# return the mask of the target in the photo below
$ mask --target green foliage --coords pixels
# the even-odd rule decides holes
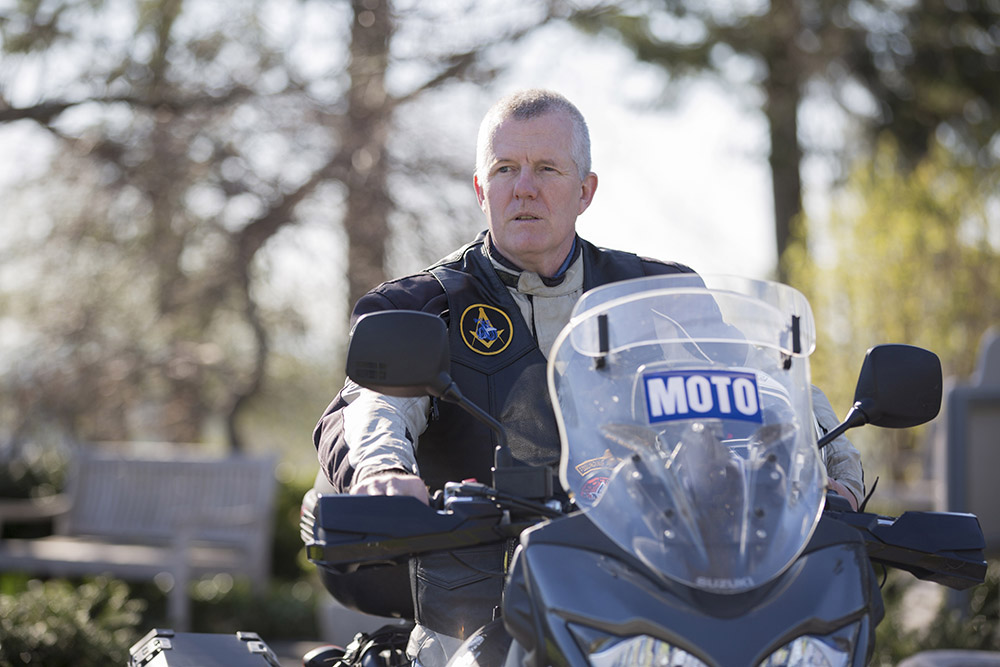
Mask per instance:
[[[26,498],[52,495],[62,490],[65,481],[66,457],[51,448],[22,446],[11,452],[4,450],[0,451],[0,497],[9,498]]]
[[[151,628],[167,626],[165,594],[152,582],[138,582],[129,587],[123,582],[111,579],[38,581],[21,574],[5,573],[0,576],[0,666],[34,664],[56,667],[64,665],[125,665],[129,647]],[[196,581],[191,589],[193,626],[196,632],[221,633],[252,630],[268,640],[293,639],[314,639],[318,634],[315,611],[317,592],[322,589],[306,560],[297,522],[302,498],[314,480],[289,474],[282,477],[277,496],[274,531],[272,581],[266,593],[256,594],[248,581],[221,574]]]
[[[37,446],[33,444],[22,444],[17,446],[10,445],[0,449],[0,499],[11,498],[21,500],[32,498],[39,499],[53,497],[64,489],[67,461],[66,456],[52,447]],[[14,521],[9,518],[4,523],[0,537],[40,537],[51,533],[53,520],[49,518],[39,518],[27,521]]]
[[[75,587],[67,581],[57,580],[44,582],[29,580],[24,590],[16,594],[0,593],[0,667],[28,664],[55,667],[78,665],[127,664],[128,649],[138,638],[138,628],[144,606],[141,601],[129,598],[129,588],[122,582],[105,578],[98,578]]]
[[[265,595],[255,595],[246,582],[239,582],[231,588],[219,588],[212,582],[195,586],[193,610],[193,627],[199,632],[230,634],[239,631],[254,631],[267,641],[286,639],[315,639],[318,635],[315,610],[317,585],[304,579],[299,581],[274,582]]]
[[[276,501],[272,550],[272,576],[284,582],[299,580],[305,572],[304,544],[300,535],[299,520],[301,504],[304,495],[313,486],[314,477],[290,476],[279,483]],[[309,565],[307,571],[314,570],[313,566]]]
[[[1000,569],[1000,565],[994,563],[985,583],[974,589],[969,595],[967,609],[943,608],[928,629],[922,643],[924,648],[938,648],[961,647],[966,649],[1000,651]]]
[[[816,315],[820,340],[812,362],[814,380],[827,391],[836,409],[846,411],[865,350],[883,341],[915,344],[938,353],[946,376],[966,378],[975,366],[979,340],[990,325],[1000,321],[1000,221],[997,214],[1000,170],[989,171],[962,163],[939,145],[913,171],[901,172],[895,144],[885,141],[873,160],[856,169],[834,207],[829,229],[830,243],[822,249],[815,243],[811,257],[801,253],[791,259],[792,282],[808,294]],[[896,481],[916,472],[920,464],[911,457],[920,432],[912,430],[878,434],[888,443],[878,449]],[[812,256],[831,257],[829,264],[814,263]],[[867,431],[861,441],[875,434]]]
[[[816,287],[826,287],[817,310],[828,317],[828,342],[832,351],[862,351],[872,344],[886,340],[913,343],[933,349],[941,356],[946,374],[966,376],[974,366],[978,342],[984,330],[1000,316],[1000,249],[997,245],[1000,221],[988,208],[995,205],[1000,179],[1000,171],[985,172],[960,164],[940,147],[911,173],[898,172],[894,145],[884,141],[873,161],[855,172],[831,222],[836,259],[832,269],[814,273]]]
[[[883,590],[887,613],[884,621],[877,629],[876,650],[871,665],[894,665],[916,652],[940,649],[954,649],[1000,651],[1000,561],[992,561],[985,582],[965,593],[949,593],[952,599],[943,598],[943,603],[930,620],[922,626],[909,629],[902,620],[907,604],[906,591],[916,580],[904,573],[892,572]]]
[[[58,579],[43,582],[11,574],[2,574],[0,582],[0,667],[29,664],[56,667],[83,665],[125,665],[128,659],[128,648],[150,629],[166,625],[164,595],[152,584],[137,584],[131,588],[122,581],[106,578],[79,581]],[[195,583],[192,589],[193,630],[197,632],[231,634],[238,631],[255,631],[268,641],[285,639],[308,640],[318,637],[315,608],[319,585],[309,577],[273,582],[265,594],[254,593],[248,581],[236,581],[226,575],[217,575]]]

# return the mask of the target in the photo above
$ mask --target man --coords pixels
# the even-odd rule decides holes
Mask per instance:
[[[453,376],[465,395],[504,422],[515,461],[534,466],[558,461],[559,437],[544,381],[545,357],[582,292],[610,282],[650,275],[691,272],[688,267],[596,247],[576,236],[576,219],[591,205],[599,181],[591,170],[589,133],[583,116],[567,99],[549,91],[527,90],[500,100],[483,119],[478,139],[474,189],[488,224],[488,232],[423,272],[380,285],[357,303],[351,321],[368,312],[394,308],[431,312],[449,323]],[[439,489],[444,482],[471,478],[488,481],[494,443],[488,430],[455,406],[427,398],[397,399],[363,389],[348,380],[317,426],[314,437],[323,470],[338,491],[362,494],[411,495],[427,502],[429,489]],[[826,448],[831,485],[855,506],[863,494],[860,458],[852,445],[843,438]],[[416,564],[417,623],[446,635],[459,636],[461,631],[433,613],[432,594],[423,586],[438,576]],[[816,412],[823,427],[830,428],[839,420],[818,391]],[[414,633],[409,651],[414,655],[430,633]],[[469,572],[483,571],[496,565],[466,561]],[[444,581],[439,590],[457,591],[456,581]]]

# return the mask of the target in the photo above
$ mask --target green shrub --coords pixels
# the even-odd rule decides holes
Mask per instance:
[[[304,545],[300,533],[299,521],[301,504],[304,495],[313,486],[314,476],[304,477],[289,474],[279,475],[279,483],[276,496],[272,548],[272,576],[279,581],[292,581],[300,579],[304,574],[315,569],[304,557]]]
[[[900,572],[891,572],[882,594],[886,604],[886,617],[877,630],[876,650],[871,665],[894,665],[916,652],[940,649],[958,649],[1000,651],[1000,561],[992,561],[984,583],[964,593],[947,592],[946,603],[939,608],[932,620],[923,627],[912,629],[905,628],[902,622],[905,590],[916,580],[910,575]]]
[[[960,607],[945,606],[940,610],[936,619],[931,623],[923,640],[923,650],[934,648],[958,648],[978,650],[1000,651],[1000,561],[994,561],[990,565],[985,582],[971,590],[962,599],[968,603]]]
[[[15,449],[9,446],[0,446],[0,498],[28,499],[50,496],[61,491],[65,484],[67,457],[55,448],[24,444]],[[0,537],[34,538],[51,534],[54,521],[50,518],[23,522],[5,521]]]
[[[139,639],[139,626],[144,608],[143,601],[130,598],[128,586],[122,582],[106,578],[96,578],[76,587],[64,580],[39,581],[30,579],[22,592],[0,594],[0,667],[12,667],[16,665],[42,665],[50,667],[127,664],[129,647]]]
[[[153,582],[136,582],[131,588],[123,582],[106,578],[38,581],[20,574],[4,573],[0,575],[0,667],[16,665],[41,665],[48,667],[127,664],[129,647],[150,629],[166,626],[166,596]],[[315,617],[316,591],[320,589],[312,566],[306,562],[298,525],[300,502],[314,480],[283,478],[279,486],[275,511],[272,578],[268,591],[260,596],[252,593],[249,582],[222,574],[195,582],[191,591],[193,629],[198,632],[231,633],[241,630],[256,632],[266,639],[314,639],[318,634]],[[0,480],[16,477],[35,490],[40,479],[34,467],[17,465],[0,467]]]
[[[193,589],[193,626],[199,632],[229,634],[239,631],[254,631],[267,641],[286,639],[306,640],[316,638],[318,634],[315,609],[316,605],[316,587],[306,581],[292,582],[273,582],[266,593],[262,595],[253,593],[245,581],[229,585],[224,578],[215,577],[198,582]]]
[[[21,445],[15,452],[7,448],[0,450],[0,497],[11,498],[26,498],[50,495],[62,490],[65,480],[67,461],[65,454],[51,447],[32,445]]]

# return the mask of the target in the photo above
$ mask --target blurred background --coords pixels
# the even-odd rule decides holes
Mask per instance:
[[[951,387],[972,382],[987,332],[1000,323],[1000,13],[998,0],[752,0],[732,3],[679,0],[504,0],[0,0],[0,497],[36,497],[61,491],[73,452],[96,443],[191,444],[218,456],[277,455],[273,622],[240,618],[239,585],[202,585],[202,628],[233,627],[295,638],[316,631],[314,622],[277,622],[318,604],[297,535],[298,502],[316,472],[311,428],[342,383],[349,305],[383,279],[421,269],[485,227],[471,185],[477,123],[499,95],[524,87],[551,87],[575,101],[590,123],[599,194],[579,222],[580,234],[596,243],[690,265],[701,273],[732,273],[789,282],[811,298],[820,333],[812,377],[845,415],[865,350],[879,342],[907,342],[937,351]],[[871,509],[932,508],[944,483],[932,427],[898,432],[870,429],[856,436],[870,482],[880,478]],[[881,665],[915,648],[963,644],[998,649],[996,577],[961,613],[986,621],[948,625],[932,599],[923,624],[885,621]],[[120,632],[103,650],[115,650],[156,624],[161,591],[135,584],[116,597]],[[41,618],[53,618],[52,600],[92,591],[86,582],[42,590],[25,575],[0,572],[0,596],[13,606],[31,594],[42,599]],[[889,581],[889,603],[907,593],[907,582]]]

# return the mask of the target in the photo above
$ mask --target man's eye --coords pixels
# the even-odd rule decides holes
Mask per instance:
[[[512,171],[512,167],[508,166],[501,166],[496,169],[496,173],[500,174],[504,174],[509,173]]]

